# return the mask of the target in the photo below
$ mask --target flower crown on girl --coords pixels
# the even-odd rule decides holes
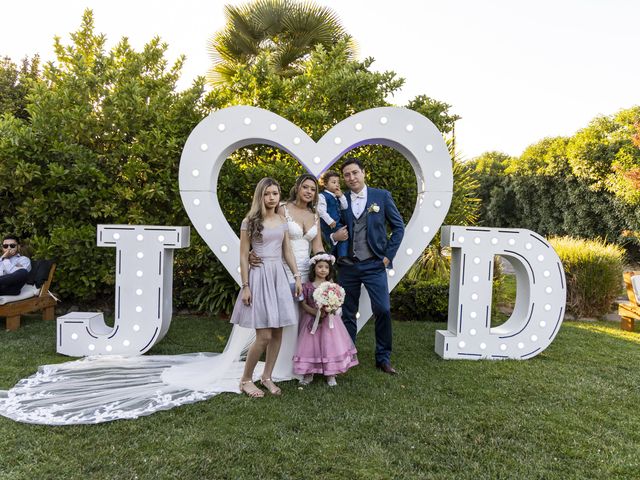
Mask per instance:
[[[309,260],[310,265],[311,263],[313,266],[316,262],[321,261],[326,261],[333,265],[335,262],[335,258],[333,255],[325,253],[319,253],[315,255]]]

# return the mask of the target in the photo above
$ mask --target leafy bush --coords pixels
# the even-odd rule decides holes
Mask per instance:
[[[432,245],[427,250],[432,252],[431,259],[426,263],[430,265],[415,265],[395,288],[391,293],[391,307],[398,319],[411,320],[446,321],[448,317],[449,287],[449,257],[440,253],[440,248]],[[498,313],[498,306],[506,304],[514,304],[515,297],[511,291],[513,286],[502,271],[501,262],[494,262],[492,290],[492,317]],[[438,265],[436,269],[431,264],[434,260]]]
[[[632,256],[640,255],[640,153],[636,136],[640,123],[640,107],[636,106],[609,116],[597,117],[586,127],[571,137],[546,138],[528,147],[519,158],[513,158],[498,152],[488,152],[466,164],[480,182],[478,195],[482,200],[481,225],[531,229],[543,235],[567,235],[584,238],[602,238],[626,247]]]
[[[400,282],[391,293],[391,307],[396,319],[427,321],[446,321],[448,314],[448,303],[449,281],[439,278],[435,278],[428,280],[411,280],[405,279]]]
[[[549,240],[559,256],[563,264],[567,281],[567,311],[579,317],[599,317],[609,312],[613,301],[620,294],[623,268],[624,251],[621,247],[596,240],[585,240],[568,237],[558,237]]]
[[[628,204],[608,191],[594,191],[585,181],[572,176],[522,175],[507,175],[490,179],[492,189],[488,190],[483,186],[488,186],[484,179],[480,178],[482,186],[479,193],[483,204],[481,224],[488,226],[497,226],[509,228],[528,228],[544,236],[555,235],[559,236],[566,235],[584,238],[605,238],[609,241],[624,245],[631,245],[634,239],[627,234],[640,228],[640,209]]]
[[[0,228],[30,239],[37,256],[52,258],[57,262],[56,291],[66,300],[84,302],[113,295],[115,250],[96,247],[96,224],[188,225],[188,219],[182,207],[177,180],[178,162],[186,138],[205,113],[202,104],[205,83],[201,78],[185,91],[175,92],[183,58],[170,67],[164,58],[167,46],[155,38],[140,52],[134,51],[124,38],[109,52],[104,49],[106,38],[93,32],[93,16],[87,11],[71,45],[64,47],[57,38],[55,45],[57,62],[47,63],[40,78],[32,82],[26,105],[27,118],[4,115],[0,120],[0,196],[3,206]]]

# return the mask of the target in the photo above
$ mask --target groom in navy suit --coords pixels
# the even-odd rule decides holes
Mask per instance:
[[[403,238],[404,232],[404,223],[389,191],[367,187],[365,183],[365,171],[361,160],[349,158],[343,162],[341,169],[344,180],[351,193],[347,195],[348,208],[342,211],[345,227],[331,235],[334,241],[342,240],[348,236],[349,244],[348,256],[339,258],[339,282],[345,290],[345,301],[342,307],[342,317],[345,325],[355,344],[357,329],[356,314],[358,310],[361,287],[363,283],[370,297],[372,309],[375,319],[375,330],[376,346],[375,350],[376,366],[386,373],[393,374],[397,373],[390,363],[392,347],[392,330],[387,272]],[[387,224],[390,228],[391,236],[387,236]]]

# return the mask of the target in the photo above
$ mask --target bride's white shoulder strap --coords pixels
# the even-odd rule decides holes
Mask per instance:
[[[285,215],[286,220],[288,221],[292,221],[292,219],[289,213],[288,209],[286,205],[286,202],[284,202],[280,205],[283,207]]]

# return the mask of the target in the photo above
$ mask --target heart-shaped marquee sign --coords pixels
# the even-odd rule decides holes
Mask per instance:
[[[318,177],[349,151],[359,146],[373,144],[388,146],[400,152],[412,164],[417,180],[417,198],[415,210],[405,229],[405,235],[393,262],[394,268],[388,270],[390,290],[394,288],[429,243],[444,220],[452,199],[453,178],[451,158],[442,135],[429,119],[414,111],[395,107],[375,108],[358,113],[338,123],[316,143],[298,126],[267,110],[249,106],[234,106],[214,112],[199,123],[189,136],[182,153],[179,174],[179,184],[182,200],[192,223],[210,248],[239,284],[239,238],[229,225],[221,209],[216,190],[220,169],[231,153],[240,148],[254,144],[264,144],[276,147],[292,155],[312,174]],[[358,328],[362,327],[372,314],[368,295],[363,287],[358,318]]]

